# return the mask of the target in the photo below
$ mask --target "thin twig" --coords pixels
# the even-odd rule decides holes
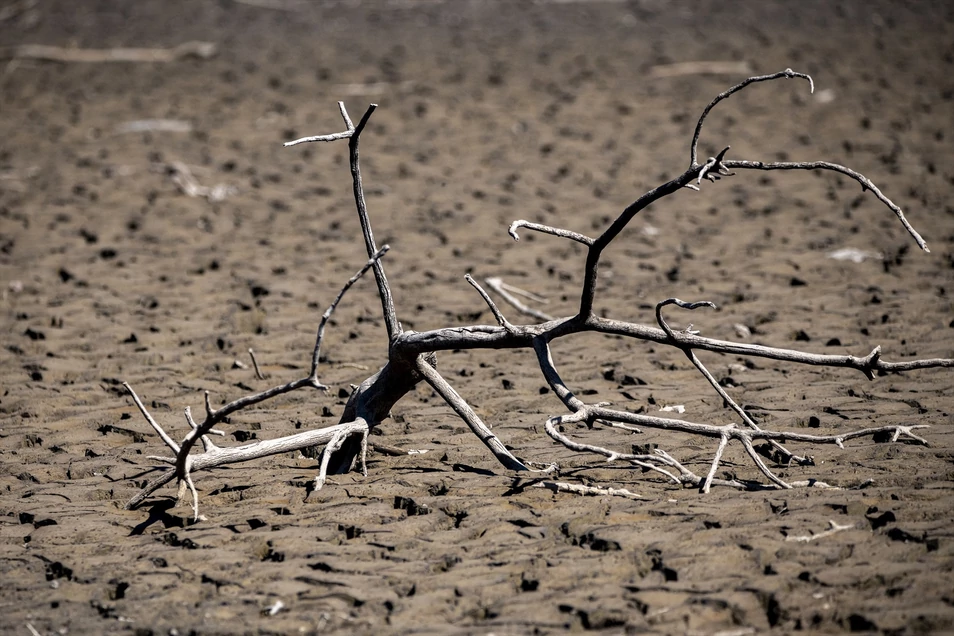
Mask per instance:
[[[499,294],[511,305],[521,313],[540,320],[549,321],[553,320],[553,317],[545,313],[527,306],[523,302],[516,298],[514,294],[521,294],[533,297],[534,296],[524,291],[506,284],[498,276],[484,279],[485,284]]]
[[[353,275],[344,285],[334,300],[325,311],[322,315],[317,332],[315,344],[313,351],[311,365],[310,378],[317,383],[317,370],[319,365],[321,344],[323,339],[326,326],[331,316],[349,289],[372,267],[390,250],[389,245],[384,245],[381,249],[374,253],[360,270]]]
[[[341,449],[343,443],[346,438],[341,432],[337,432],[322,450],[319,474],[315,477],[314,486],[315,491],[321,490],[326,480],[329,463],[333,453]]]
[[[657,322],[666,333],[672,341],[676,341],[675,334],[663,317],[661,311],[664,306],[674,304],[681,308],[689,310],[694,310],[703,307],[707,307],[717,309],[716,305],[709,301],[704,301],[689,303],[676,298],[669,298],[658,303],[655,308],[655,313]]]
[[[346,110],[344,103],[339,101],[338,104],[341,115],[346,125],[346,130],[338,133],[323,135],[303,137],[292,141],[286,142],[282,145],[288,147],[304,143],[319,142],[331,142],[349,138],[355,133],[355,128]]]
[[[737,404],[701,362],[691,347],[683,347],[684,353],[724,401],[728,405],[741,417],[744,423],[754,430],[762,430],[742,407]],[[702,307],[717,308],[715,304],[707,301],[688,303],[675,298],[671,298],[660,302],[656,306],[656,314],[657,322],[671,339],[675,339],[675,334],[663,318],[661,310],[665,305],[674,304],[684,309],[692,310]],[[812,459],[796,455],[774,440],[769,442],[772,447],[792,461],[804,465],[810,465],[814,463]],[[705,487],[705,493],[709,488]]]
[[[516,241],[520,240],[517,230],[523,228],[572,240],[587,246],[593,245],[594,240],[591,238],[576,232],[531,222],[524,220],[516,220],[510,226],[508,230],[509,235]]]
[[[829,529],[816,534],[810,535],[790,536],[786,537],[786,541],[791,542],[802,542],[806,543],[830,536],[838,532],[854,529],[856,524],[840,525],[831,519],[829,522]]]
[[[465,280],[476,289],[490,309],[498,323],[507,330],[512,333],[516,333],[514,326],[505,318],[491,298],[476,281],[470,274],[465,274]]]
[[[708,493],[725,449],[727,446],[729,439],[728,435],[722,435],[711,465],[710,470],[706,477],[701,489],[702,493]]]
[[[930,252],[926,242],[908,221],[901,208],[883,194],[881,190],[869,179],[861,173],[841,165],[825,161],[789,162],[771,162],[729,160],[722,162],[727,169],[772,170],[822,170],[833,171],[847,176],[861,184],[863,191],[869,190],[898,217],[904,227],[923,251]]]
[[[265,380],[266,376],[262,372],[260,368],[253,349],[249,347],[248,352],[252,361],[256,378],[259,380]]]
[[[165,444],[176,453],[180,450],[179,445],[174,442],[165,432],[148,411],[136,393],[128,383],[124,382],[123,386],[131,396],[143,416],[157,433]]]
[[[812,79],[809,75],[795,72],[790,68],[777,73],[767,75],[751,77],[730,88],[716,96],[704,109],[697,123],[692,139],[690,151],[690,167],[697,167],[697,147],[704,121],[713,107],[723,100],[753,83],[768,81],[783,78],[799,78],[806,79],[810,85],[810,92],[814,93],[814,84]]]
[[[545,424],[545,431],[553,439],[573,451],[597,454],[606,457],[606,462],[612,462],[617,460],[626,461],[643,469],[660,473],[676,483],[680,483],[679,479],[653,462],[669,464],[658,455],[653,455],[622,453],[598,446],[580,443],[571,439],[556,429],[558,423],[565,420],[558,417],[548,419]]]

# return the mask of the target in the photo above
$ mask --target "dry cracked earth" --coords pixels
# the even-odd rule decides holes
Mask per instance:
[[[830,160],[863,172],[902,207],[932,248],[922,253],[887,208],[849,179],[829,173],[745,173],[668,197],[640,213],[604,257],[596,311],[618,319],[654,325],[653,306],[666,297],[714,301],[720,308],[692,313],[694,328],[711,337],[824,353],[865,355],[879,344],[887,361],[954,356],[954,14],[947,3],[632,0],[628,2],[141,0],[7,2],[0,9],[0,630],[10,634],[549,634],[562,632],[736,634],[813,632],[938,633],[954,631],[954,369],[929,369],[868,379],[854,371],[719,354],[699,354],[722,385],[767,429],[826,434],[880,425],[918,425],[929,446],[869,437],[837,446],[792,445],[815,466],[773,466],[787,480],[819,479],[838,487],[743,492],[720,487],[705,495],[627,465],[559,447],[543,431],[546,418],[563,412],[528,350],[443,352],[439,368],[520,458],[561,464],[561,481],[629,489],[641,498],[557,494],[501,467],[446,404],[424,385],[403,399],[374,431],[367,476],[332,476],[321,491],[310,490],[318,463],[295,452],[195,474],[204,518],[198,524],[168,486],[131,512],[123,506],[154,473],[163,446],[121,386],[128,381],[174,438],[186,434],[185,406],[201,413],[203,390],[218,404],[307,373],[317,319],[364,259],[344,142],[282,148],[287,139],[342,130],[338,100],[357,118],[371,102],[380,104],[361,140],[369,208],[404,328],[417,330],[495,322],[464,276],[495,277],[549,299],[537,308],[556,316],[574,313],[586,256],[577,244],[526,231],[518,244],[505,231],[518,217],[595,235],[637,196],[685,170],[694,123],[711,98],[748,75],[791,68],[813,75],[816,93],[796,79],[752,86],[712,110],[699,147],[704,158],[731,144],[730,157],[757,160]],[[554,356],[569,386],[584,399],[651,414],[679,404],[690,421],[727,424],[736,418],[677,348],[588,334],[554,342]],[[231,417],[220,445],[237,445],[337,423],[351,389],[386,361],[387,343],[373,282],[363,279],[345,298],[329,326],[319,373],[329,392],[300,391]],[[713,439],[647,430],[640,434],[568,426],[575,439],[624,451],[662,449],[704,475],[717,446]],[[21,44],[90,49],[173,47],[194,40],[214,43],[214,55],[149,62],[48,61],[25,55]],[[741,447],[729,445],[719,476],[760,478]],[[831,258],[843,249],[856,249],[857,261]],[[252,347],[267,379],[249,369]],[[672,324],[685,329],[689,318],[673,309]]]

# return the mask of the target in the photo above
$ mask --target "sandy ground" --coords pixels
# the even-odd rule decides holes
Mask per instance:
[[[829,159],[863,171],[902,206],[933,250],[920,253],[891,212],[849,180],[828,174],[744,174],[671,197],[641,213],[605,257],[597,310],[610,317],[652,324],[654,303],[671,296],[716,301],[721,309],[691,316],[704,335],[818,352],[864,355],[880,344],[887,360],[954,356],[954,18],[945,3],[808,3],[427,1],[284,3],[285,11],[225,0],[102,2],[0,3],[0,218],[0,630],[5,633],[268,634],[319,633],[728,633],[854,631],[902,634],[954,631],[954,375],[949,368],[866,379],[860,373],[709,354],[702,359],[765,427],[824,433],[882,424],[922,424],[930,446],[856,439],[847,448],[793,446],[817,459],[815,467],[775,469],[788,480],[819,479],[847,489],[700,493],[557,446],[543,432],[543,421],[562,410],[527,351],[448,352],[439,358],[451,381],[521,458],[560,462],[567,481],[629,488],[643,499],[556,495],[502,469],[446,405],[423,387],[399,403],[372,441],[425,454],[369,457],[369,475],[332,476],[323,491],[307,493],[318,465],[294,453],[195,475],[206,520],[194,525],[168,486],[134,512],[122,509],[165,450],[120,386],[128,380],[176,438],[185,434],[184,407],[201,411],[203,389],[218,403],[303,375],[319,314],[364,260],[343,143],[283,149],[285,139],[342,130],[336,100],[345,100],[354,118],[378,102],[362,147],[368,199],[402,322],[414,331],[494,320],[462,276],[495,276],[549,298],[547,313],[570,315],[580,288],[583,252],[557,238],[527,235],[517,244],[505,234],[511,220],[523,218],[595,234],[635,197],[685,169],[694,122],[708,100],[746,74],[656,76],[654,66],[695,61],[746,63],[756,73],[792,68],[814,75],[816,93],[794,80],[756,86],[715,109],[702,136],[704,157],[731,143],[735,159]],[[649,412],[680,403],[690,420],[724,424],[735,419],[679,351],[617,339],[581,335],[555,344],[554,354],[567,382],[586,399]],[[346,298],[329,330],[321,374],[329,393],[298,393],[231,418],[224,445],[336,423],[349,389],[384,362],[387,343],[373,284],[363,280]],[[215,57],[159,63],[61,63],[9,58],[10,47],[25,43],[89,48],[174,46],[194,39],[216,43]],[[649,432],[634,437],[586,427],[569,431],[590,444],[664,449],[704,474],[715,449],[712,440]],[[189,197],[175,182],[181,166],[226,198]],[[127,132],[125,123],[156,118],[185,122],[187,131]],[[729,447],[723,474],[759,477],[740,448]],[[880,254],[858,263],[826,257],[840,247]],[[269,377],[263,382],[245,367],[252,346]],[[850,528],[808,541],[833,523]]]

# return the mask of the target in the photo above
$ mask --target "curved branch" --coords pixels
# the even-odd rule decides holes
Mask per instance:
[[[716,96],[705,108],[696,126],[690,148],[690,167],[694,167],[698,165],[697,158],[697,147],[702,128],[705,120],[712,108],[720,102],[749,85],[749,84],[783,78],[803,78],[810,82],[810,91],[814,93],[814,84],[812,79],[809,75],[796,72],[789,68],[783,71],[767,75],[751,77],[730,88]]]
[[[690,347],[682,347],[683,351],[690,361],[700,372],[728,406],[738,414],[749,428],[756,430],[761,430],[760,428],[742,407],[737,404],[702,363]],[[671,339],[675,341],[675,334],[664,319],[661,312],[662,307],[671,304],[675,304],[684,309],[692,310],[702,307],[716,308],[715,304],[708,301],[688,303],[675,298],[671,298],[660,302],[656,306],[656,317],[659,324]],[[771,446],[790,460],[803,465],[810,465],[814,463],[812,459],[796,455],[776,441],[770,441]],[[695,335],[688,327],[683,333]]]
[[[380,250],[376,251],[360,270],[349,279],[323,314],[318,327],[311,363],[311,369],[309,377],[315,384],[321,386],[315,388],[326,388],[318,382],[317,372],[320,356],[320,349],[327,322],[346,293],[355,283],[389,251],[389,245],[384,245]]]
[[[627,461],[638,467],[660,473],[677,484],[682,481],[668,471],[651,462],[659,462],[665,465],[671,465],[666,459],[658,455],[643,455],[620,453],[601,447],[582,443],[574,441],[556,429],[556,421],[560,418],[548,418],[545,424],[545,430],[551,438],[573,451],[591,453],[605,456],[608,463],[617,460]]]
[[[570,411],[575,412],[585,408],[585,403],[578,399],[568,388],[563,381],[555,367],[547,340],[542,337],[538,337],[533,340],[533,346],[542,372],[551,389]]]
[[[654,202],[679,190],[691,182],[699,172],[699,167],[692,167],[680,176],[645,193],[625,209],[616,219],[589,247],[584,270],[583,285],[580,298],[580,307],[578,315],[581,318],[588,318],[592,312],[596,285],[598,278],[599,263],[603,250],[621,233],[636,214]]]
[[[825,161],[789,162],[769,162],[734,160],[727,160],[722,163],[727,168],[758,170],[824,170],[833,171],[849,177],[861,184],[863,190],[869,190],[898,217],[902,224],[923,251],[930,252],[926,242],[907,220],[901,208],[883,194],[877,186],[863,174],[841,165]]]
[[[663,317],[661,311],[664,306],[674,304],[682,309],[693,310],[703,307],[707,307],[717,309],[716,305],[710,301],[688,302],[683,301],[677,298],[669,298],[658,303],[655,308],[655,313],[657,322],[666,333],[672,341],[676,341],[676,336]],[[692,333],[688,328],[684,333]]]

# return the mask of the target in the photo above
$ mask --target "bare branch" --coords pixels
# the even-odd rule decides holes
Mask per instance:
[[[853,179],[862,185],[862,190],[869,190],[896,215],[909,234],[913,237],[920,248],[926,252],[930,252],[926,242],[907,220],[901,208],[883,194],[877,186],[861,173],[841,165],[824,161],[794,162],[769,162],[730,160],[722,162],[727,169],[772,170],[825,170],[837,172]]]
[[[755,430],[761,430],[751,417],[734,401],[702,363],[691,348],[683,347],[684,353],[705,378],[722,399],[724,403],[730,406],[742,419],[749,427]],[[702,307],[716,308],[715,304],[707,301],[688,303],[675,298],[671,298],[656,304],[656,317],[659,324],[671,339],[675,339],[675,335],[664,319],[661,312],[662,307],[673,303],[684,309],[692,310]],[[812,459],[795,455],[777,442],[771,440],[770,445],[789,460],[805,465],[810,465],[814,463]],[[688,328],[684,333],[692,333]]]
[[[657,472],[667,477],[675,483],[682,483],[679,478],[652,462],[660,462],[669,465],[664,458],[658,455],[633,454],[616,452],[602,447],[586,444],[574,441],[559,431],[557,427],[561,422],[568,421],[568,418],[548,418],[545,424],[545,430],[550,437],[573,451],[597,454],[606,457],[606,462],[612,462],[618,460],[626,461],[643,469]]]
[[[507,321],[491,298],[473,278],[470,274],[465,274],[465,280],[475,288],[489,307],[498,323],[510,333],[516,333],[516,330],[512,324]]]
[[[510,226],[508,230],[509,235],[516,241],[520,240],[517,230],[520,228],[524,228],[572,240],[587,246],[593,245],[593,239],[579,233],[563,229],[535,223],[524,220],[516,220]]]
[[[573,484],[565,482],[543,481],[534,484],[534,487],[546,488],[555,492],[565,492],[587,496],[620,496],[632,499],[643,499],[640,495],[633,493],[626,489],[606,488],[594,486],[586,486],[578,484]]]
[[[775,475],[767,466],[756,451],[749,436],[740,436],[740,440],[749,456],[763,474],[771,481],[781,488],[786,489],[791,489],[792,487]]]
[[[767,75],[751,77],[730,88],[716,96],[705,108],[697,123],[691,143],[690,154],[690,167],[694,167],[698,165],[697,158],[697,148],[699,139],[704,122],[709,113],[715,105],[749,85],[749,84],[783,78],[802,78],[807,80],[810,85],[810,92],[814,93],[814,85],[813,81],[809,75],[798,73],[789,68],[777,73]]]
[[[882,361],[880,346],[865,356],[827,355],[701,337],[690,327],[678,332],[669,326],[661,312],[670,303],[689,310],[716,306],[708,301],[688,303],[672,297],[656,305],[657,328],[604,318],[593,313],[601,255],[643,208],[686,187],[698,190],[704,179],[711,182],[733,175],[732,169],[767,170],[830,170],[854,179],[892,210],[922,249],[927,250],[926,243],[908,222],[900,208],[878,190],[868,178],[844,166],[823,161],[767,163],[726,159],[729,146],[701,165],[697,161],[698,142],[705,119],[716,104],[750,84],[782,78],[804,78],[812,84],[811,77],[788,69],[771,75],[751,77],[717,96],[703,111],[692,138],[690,167],[679,176],[646,192],[627,207],[596,237],[518,219],[508,228],[514,240],[520,228],[568,239],[587,247],[579,309],[576,315],[557,319],[523,305],[517,294],[540,300],[493,277],[485,283],[519,311],[543,321],[537,324],[515,325],[508,321],[490,296],[469,274],[465,277],[490,308],[498,324],[440,328],[422,333],[402,330],[381,259],[388,247],[377,249],[363,187],[357,143],[376,107],[373,103],[355,126],[342,102],[338,103],[346,131],[300,139],[285,144],[348,139],[354,198],[369,261],[346,284],[322,316],[317,332],[308,376],[237,399],[215,410],[205,392],[206,419],[198,425],[187,408],[185,417],[191,429],[179,446],[160,426],[128,385],[124,385],[148,422],[176,456],[153,458],[172,467],[151,481],[127,505],[136,506],[163,485],[178,479],[180,496],[190,493],[195,518],[199,516],[198,493],[191,474],[195,471],[325,444],[314,489],[324,486],[328,474],[352,469],[358,459],[365,475],[368,433],[388,415],[393,405],[425,380],[457,413],[507,470],[531,470],[531,463],[520,461],[498,438],[437,370],[436,352],[451,350],[533,348],[545,381],[571,413],[546,419],[545,434],[572,451],[600,455],[608,461],[624,461],[635,467],[660,473],[673,483],[694,485],[707,493],[713,485],[749,489],[829,486],[814,479],[786,482],[772,472],[756,451],[754,441],[763,439],[790,460],[811,465],[811,458],[797,457],[780,444],[786,442],[843,445],[850,439],[888,435],[895,443],[903,437],[924,445],[928,442],[913,431],[925,425],[892,424],[828,435],[821,435],[762,429],[729,395],[696,355],[698,350],[860,371],[873,380],[876,374],[928,368],[954,368],[954,359],[927,359],[898,362]],[[358,385],[352,385],[353,391],[337,426],[232,448],[219,448],[206,436],[230,414],[303,387],[324,389],[317,379],[320,351],[326,325],[345,293],[369,269],[373,269],[388,335],[387,363]],[[680,349],[728,406],[740,417],[743,425],[690,422],[609,408],[607,403],[587,404],[574,395],[558,372],[552,358],[550,341],[587,332],[632,338]],[[603,425],[632,434],[641,432],[635,426],[719,439],[706,478],[700,477],[660,448],[651,454],[626,453],[572,439],[564,427],[583,423]],[[715,478],[728,444],[736,440],[767,482]],[[545,481],[545,486],[557,491],[635,496],[628,491]],[[205,452],[194,454],[190,451],[199,440]],[[258,377],[264,377],[250,349]],[[554,463],[543,470],[556,470]]]
[[[340,450],[347,436],[337,431],[322,451],[319,473],[314,480],[314,490],[317,491],[321,489],[326,481],[328,468],[331,457],[334,452]]]
[[[256,357],[253,349],[249,347],[248,352],[252,361],[256,377],[259,380],[265,380],[266,376],[262,372],[260,368]]]
[[[329,427],[300,433],[272,440],[263,440],[242,446],[229,448],[219,448],[189,457],[191,460],[190,473],[213,468],[218,466],[249,461],[277,454],[291,452],[328,443],[337,435],[347,436],[364,433],[368,426],[364,419]],[[170,469],[148,484],[144,489],[126,504],[126,509],[134,509],[156,490],[176,478],[176,469]]]
[[[218,448],[207,435],[201,435],[200,439],[203,445],[203,449],[207,451]],[[187,406],[185,409],[185,416],[188,423],[193,430],[198,429],[198,426],[194,420],[191,413],[191,407]],[[224,431],[212,429],[208,432],[215,434],[224,436]]]
[[[527,466],[515,457],[480,419],[473,410],[444,378],[424,358],[417,358],[417,368],[431,387],[446,401],[471,429],[474,434],[487,446],[502,465],[509,470],[528,470]]]
[[[353,184],[354,197],[368,256],[371,259],[378,250],[374,238],[364,193],[360,165],[358,148],[360,135],[377,105],[372,103],[356,127],[349,141],[350,160]],[[378,259],[373,265],[373,269],[381,302],[389,339],[404,331],[398,321],[390,287],[387,280],[382,263]]]
[[[542,337],[533,339],[533,347],[537,356],[539,365],[548,384],[558,398],[573,412],[577,412],[587,407],[584,403],[573,395],[563,381],[555,367],[548,342]]]
[[[545,321],[552,321],[553,317],[545,313],[529,307],[517,298],[516,294],[524,295],[540,302],[546,302],[544,299],[525,291],[507,284],[497,277],[485,278],[485,284],[499,294],[510,304],[521,313]]]
[[[702,301],[689,303],[676,298],[669,298],[658,303],[655,308],[655,313],[657,322],[666,333],[671,340],[675,341],[676,337],[674,333],[662,316],[661,310],[665,306],[673,304],[681,308],[689,310],[694,310],[703,307],[707,307],[717,309],[716,305],[709,301]],[[688,329],[684,333],[691,333]]]
[[[139,397],[128,383],[124,382],[123,386],[131,396],[143,416],[160,437],[165,444],[177,454],[180,450],[179,445],[174,442],[165,432],[152,416],[141,401]]]
[[[284,147],[288,147],[304,143],[319,142],[331,142],[349,138],[355,133],[355,128],[348,114],[343,102],[338,102],[339,109],[346,126],[346,130],[338,133],[323,135],[305,137],[284,143]]]
[[[708,493],[725,449],[730,438],[724,434],[720,437],[720,441],[713,459],[710,470],[701,488],[702,493]]]
[[[388,245],[384,245],[381,249],[374,253],[361,269],[347,281],[335,299],[322,315],[317,332],[315,346],[314,345],[309,378],[317,385],[318,383],[317,372],[319,364],[321,343],[323,339],[325,329],[328,321],[347,291],[376,263],[391,249]]]
[[[0,57],[10,57],[18,59],[31,59],[57,62],[98,63],[112,62],[137,63],[165,63],[175,61],[184,57],[211,58],[216,54],[217,47],[213,42],[189,41],[169,49],[157,48],[129,48],[95,49],[66,48],[53,46],[32,44],[21,45],[2,53]]]

